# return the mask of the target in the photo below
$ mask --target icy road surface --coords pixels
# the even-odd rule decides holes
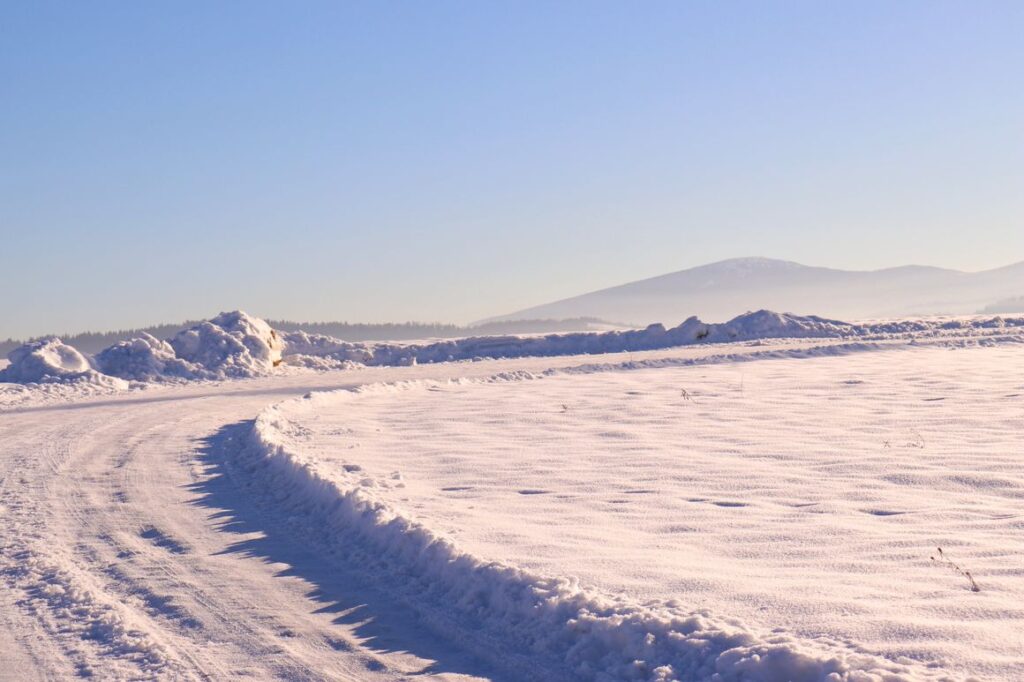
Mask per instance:
[[[1024,347],[1012,343],[953,349],[948,339],[909,348],[904,342],[853,345],[821,340],[688,348],[660,352],[372,369],[154,389],[45,405],[54,396],[24,397],[0,417],[0,679],[289,679],[294,680],[571,679],[544,664],[547,648],[532,662],[482,614],[480,631],[402,587],[407,566],[394,556],[378,561],[330,543],[331,519],[308,512],[248,463],[253,419],[278,402],[290,447],[342,486],[354,480],[386,508],[396,510],[469,555],[566,581],[619,603],[705,612],[799,651],[891,662],[892,675],[1002,680],[1024,678],[1024,510],[1024,475],[1020,465],[1024,412]],[[965,576],[930,559],[938,546],[977,579],[981,592],[972,592]],[[396,381],[409,384],[302,399],[309,392]],[[607,657],[570,670],[578,679],[597,678]],[[638,664],[634,679],[656,679],[656,671]],[[443,382],[498,375],[500,381]]]

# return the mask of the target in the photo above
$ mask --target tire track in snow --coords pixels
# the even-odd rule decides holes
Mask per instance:
[[[0,641],[5,659],[31,661],[23,678],[64,679],[87,674],[100,679],[224,679],[241,675],[255,679],[324,680],[396,680],[419,674],[446,680],[473,679],[478,666],[456,646],[433,639],[417,625],[405,623],[407,612],[384,596],[354,592],[334,576],[314,584],[282,561],[271,561],[249,549],[265,535],[257,526],[234,515],[246,505],[228,477],[203,457],[203,438],[227,421],[252,414],[266,404],[268,392],[192,398],[184,391],[181,400],[141,401],[130,399],[86,407],[0,415],[0,487],[4,509],[0,517],[0,578],[16,609],[0,616],[11,643]],[[294,537],[279,536],[274,555],[298,562],[317,560]],[[231,501],[231,508],[212,508],[208,493],[216,488],[218,502]],[[286,397],[299,389],[270,390],[271,397]],[[319,376],[320,385],[338,383]]]

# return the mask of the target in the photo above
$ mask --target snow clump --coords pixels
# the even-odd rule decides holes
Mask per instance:
[[[281,363],[284,344],[278,333],[263,320],[239,311],[224,313],[179,333],[170,340],[169,344],[178,358],[199,367],[201,378],[239,378],[265,375]]]
[[[119,342],[101,351],[96,357],[96,365],[105,374],[126,379],[142,381],[151,381],[169,378],[191,379],[197,377],[202,371],[194,365],[177,357],[173,348],[169,343],[144,332],[141,337]]]
[[[128,386],[125,382],[102,374],[93,369],[87,358],[74,348],[62,342],[59,338],[51,337],[27,343],[11,351],[8,357],[10,364],[0,372],[0,382],[5,382],[26,384],[33,383],[86,383],[120,388]]]

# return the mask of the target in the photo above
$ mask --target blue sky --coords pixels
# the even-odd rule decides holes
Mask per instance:
[[[103,329],[205,316],[239,307],[263,316],[308,319],[468,321],[611,285],[735,256],[759,255],[862,270],[911,262],[978,270],[1024,259],[1024,2],[590,2],[3,3],[0,14],[0,338],[66,330]]]

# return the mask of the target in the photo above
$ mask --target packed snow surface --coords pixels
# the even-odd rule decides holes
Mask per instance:
[[[92,358],[61,349],[54,339],[11,355],[0,395],[0,678],[136,680],[559,680],[1024,680],[1020,449],[1023,331],[1016,320],[921,320],[855,325],[757,312],[735,323],[593,335],[395,345],[349,344],[327,337],[283,335],[231,314],[200,325],[179,346],[150,337],[118,345]],[[96,370],[130,376],[132,391],[97,384],[92,380],[124,382]],[[484,358],[522,353],[526,339],[539,357]],[[445,354],[475,362],[438,362]]]
[[[1024,551],[1019,503],[1024,487],[1020,468],[1022,376],[1005,368],[1020,365],[1020,347],[952,351],[944,348],[813,359],[600,373],[504,374],[485,381],[415,382],[312,395],[267,409],[254,424],[255,467],[289,512],[326,526],[339,547],[359,546],[369,556],[386,556],[408,587],[410,603],[447,604],[447,628],[465,627],[501,640],[546,666],[554,679],[804,680],[961,678],[1010,679],[1024,675],[1024,583],[1018,563]]]

